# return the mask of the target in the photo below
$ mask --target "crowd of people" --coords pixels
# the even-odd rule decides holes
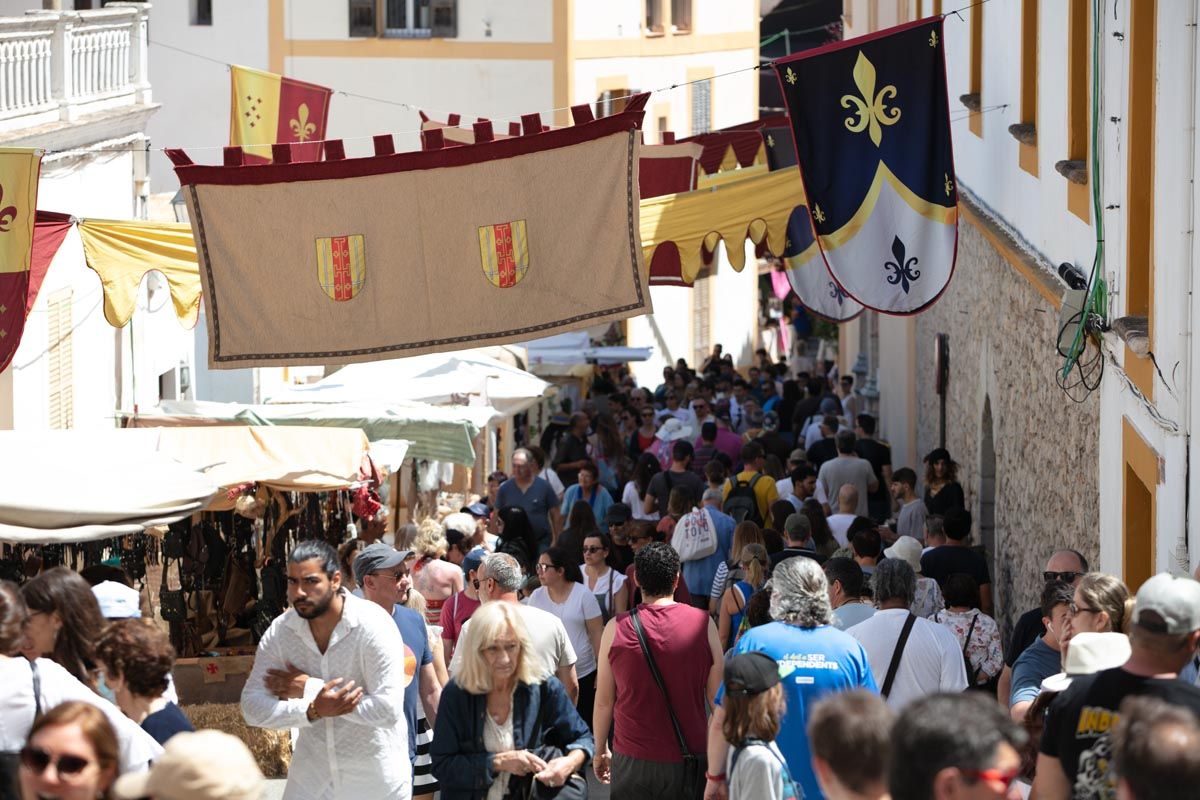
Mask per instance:
[[[1133,592],[1070,548],[1046,554],[1040,605],[1021,614],[1006,644],[997,621],[988,560],[972,543],[972,519],[949,452],[936,448],[920,466],[894,466],[850,381],[831,370],[799,375],[765,359],[740,375],[718,349],[696,374],[680,362],[653,392],[605,378],[585,410],[559,420],[536,447],[519,448],[479,502],[399,530],[392,542],[302,540],[290,552],[286,569],[289,607],[263,635],[240,701],[248,725],[295,731],[286,798],[583,798],[596,783],[609,784],[612,798],[907,800],[934,798],[1185,798],[1200,784],[1200,582],[1160,573]],[[210,731],[195,732],[174,701],[171,647],[162,631],[139,617],[137,593],[112,581],[95,585],[60,567],[17,586],[0,583],[0,667],[10,689],[0,715],[7,796],[28,798],[137,797],[257,797],[263,780],[241,743]]]

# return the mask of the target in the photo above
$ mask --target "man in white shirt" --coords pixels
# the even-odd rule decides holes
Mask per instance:
[[[485,557],[477,573],[477,590],[483,601],[507,602],[516,606],[528,629],[536,653],[543,663],[543,676],[554,675],[562,682],[572,702],[576,702],[579,688],[575,665],[577,657],[561,620],[553,614],[520,603],[518,593],[525,580],[519,564],[512,556],[505,554],[491,554]],[[450,666],[451,676],[458,672],[462,662],[461,650],[456,650]],[[463,626],[460,641],[471,623],[469,619]]]
[[[343,591],[336,550],[321,540],[305,540],[292,551],[287,568],[288,598],[292,607],[274,621],[260,641],[254,665],[242,692],[241,705],[245,721],[252,726],[276,729],[300,728],[284,794],[285,800],[361,800],[369,797],[410,798],[412,789],[407,726],[404,715],[405,655],[403,640],[392,618],[379,606]]]
[[[924,696],[941,692],[958,693],[968,688],[962,650],[956,637],[948,628],[924,618],[915,617],[909,610],[915,596],[916,576],[911,566],[901,559],[884,559],[876,569],[873,578],[875,604],[878,610],[868,619],[845,631],[862,644],[867,654],[871,669],[889,706],[897,710]],[[901,648],[901,638],[906,627],[911,629]],[[894,679],[889,684],[888,677],[895,660]]]
[[[837,496],[838,500],[838,512],[828,517],[827,521],[833,536],[841,547],[848,546],[847,534],[849,527],[857,515],[856,511],[859,499],[858,491],[853,484],[843,484]]]

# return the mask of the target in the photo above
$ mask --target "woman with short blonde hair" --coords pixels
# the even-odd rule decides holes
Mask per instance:
[[[449,547],[442,524],[432,516],[420,524],[417,536],[413,540],[411,548],[418,558],[412,566],[413,586],[424,598],[426,602],[424,617],[428,625],[440,625],[441,610],[447,600],[465,587],[462,569],[445,559],[449,551]]]
[[[499,800],[507,796],[530,796],[534,781],[552,789],[575,781],[574,789],[587,789],[581,770],[594,751],[593,737],[556,677],[551,676],[540,682],[539,657],[533,650],[530,637],[518,606],[504,601],[485,602],[472,617],[456,648],[462,660],[442,694],[431,751],[433,767],[444,800]],[[561,748],[545,743],[549,732]]]

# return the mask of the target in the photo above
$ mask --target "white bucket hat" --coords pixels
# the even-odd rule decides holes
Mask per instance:
[[[1060,692],[1069,687],[1075,677],[1093,674],[1102,670],[1113,668],[1123,665],[1131,656],[1131,646],[1126,635],[1113,632],[1081,632],[1072,637],[1069,643],[1064,671],[1043,680],[1041,687],[1043,691]]]

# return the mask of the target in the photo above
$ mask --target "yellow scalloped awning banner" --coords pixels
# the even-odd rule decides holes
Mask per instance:
[[[177,317],[189,328],[197,322],[201,292],[197,255],[191,227],[186,223],[85,219],[78,226],[84,247],[86,263],[100,277],[104,295],[104,313],[108,322],[115,327],[123,327],[131,318],[136,307],[139,286],[146,273],[157,270],[166,278]]]
[[[666,242],[673,242],[679,250],[680,272],[683,282],[692,283],[705,263],[705,252],[712,254],[719,241],[725,241],[728,260],[735,270],[742,271],[745,261],[744,240],[749,239],[757,245],[765,241],[770,252],[782,254],[786,240],[788,218],[795,207],[807,204],[798,168],[794,168],[772,172],[749,171],[743,179],[733,179],[736,172],[723,174],[720,182],[694,191],[643,200],[640,205],[640,229],[645,260],[650,265],[656,247]]]

